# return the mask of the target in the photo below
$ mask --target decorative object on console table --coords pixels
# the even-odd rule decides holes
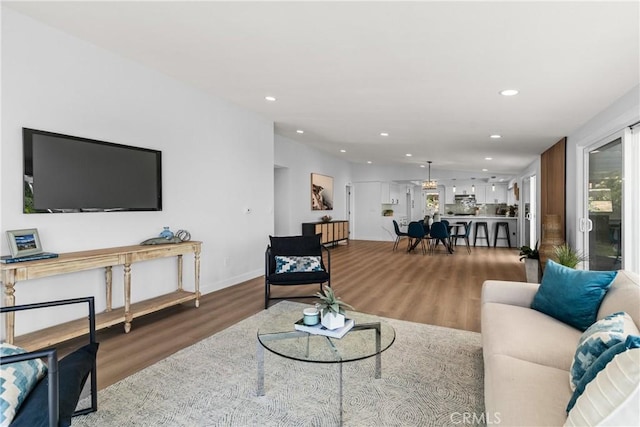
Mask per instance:
[[[0,257],[0,262],[5,264],[38,260],[58,257],[58,254],[43,251],[37,229],[24,229],[22,230],[11,230],[7,231],[7,236],[11,254],[10,256],[4,256]]]
[[[43,252],[37,229],[33,228],[34,229],[11,230],[7,231],[7,235],[11,256],[15,258],[30,255],[39,254]]]
[[[168,240],[172,239],[174,237],[174,233],[172,232],[168,226],[164,226],[166,227],[163,227],[163,231],[159,234],[159,236]]]
[[[343,307],[347,307],[353,309],[353,307],[345,302],[335,295],[334,291],[330,287],[325,286],[322,291],[315,294],[321,301],[319,305],[321,317],[321,322],[324,327],[331,330],[341,328],[345,325],[345,311]]]
[[[152,238],[146,240],[140,243],[142,245],[149,245],[172,244],[179,243],[183,242],[190,241],[191,237],[190,233],[186,230],[178,230],[175,234],[169,230],[169,227],[164,227],[164,230],[160,233],[160,237]]]
[[[328,215],[325,215],[321,217],[321,221],[325,223],[327,223],[331,221],[332,219],[332,217]]]
[[[563,237],[561,234],[562,227],[560,221],[560,215],[554,214],[549,214],[544,217],[542,225],[542,237],[539,250],[541,267],[543,271],[549,258],[553,258],[555,251],[555,247],[564,243]]]

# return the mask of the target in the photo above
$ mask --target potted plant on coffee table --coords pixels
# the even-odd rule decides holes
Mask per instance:
[[[525,270],[526,278],[527,282],[532,283],[540,283],[540,265],[539,258],[538,241],[533,248],[526,246],[522,246],[520,249],[520,261],[524,260],[525,264]]]
[[[324,327],[331,330],[343,327],[345,322],[345,313],[344,306],[353,309],[353,307],[346,303],[336,296],[331,287],[325,286],[322,292],[317,292],[316,295],[321,301],[319,306],[321,317],[321,322]]]

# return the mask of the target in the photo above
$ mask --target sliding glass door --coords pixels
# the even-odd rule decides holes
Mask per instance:
[[[584,232],[588,233],[588,254],[590,270],[614,270],[622,267],[623,249],[622,240],[624,223],[623,218],[623,163],[622,138],[617,138],[597,147],[588,148],[587,164],[588,186],[586,194],[588,198],[586,205],[588,210],[588,218],[582,225]]]

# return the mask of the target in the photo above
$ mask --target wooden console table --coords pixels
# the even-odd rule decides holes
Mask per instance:
[[[15,283],[21,281],[98,268],[105,268],[106,294],[106,310],[96,316],[96,330],[104,328],[124,322],[124,333],[130,332],[132,319],[156,311],[195,299],[195,307],[199,307],[199,279],[201,242],[190,241],[175,244],[153,245],[138,245],[85,251],[61,254],[56,258],[0,265],[1,277],[5,292],[5,306],[15,306]],[[136,262],[176,256],[178,263],[178,282],[176,291],[136,303],[131,305],[131,265]],[[6,342],[13,343],[29,350],[45,347],[88,333],[87,319],[71,321],[17,337],[14,336],[15,318],[14,313],[6,313]],[[116,309],[112,309],[112,266],[124,265],[124,306]],[[183,254],[193,253],[195,266],[195,287],[193,293],[183,290],[182,278],[183,272]]]
[[[349,234],[349,222],[345,220],[333,220],[335,221],[323,222],[302,223],[302,235],[312,235],[321,234],[321,244],[325,245],[330,243],[334,245],[343,240],[348,244]]]

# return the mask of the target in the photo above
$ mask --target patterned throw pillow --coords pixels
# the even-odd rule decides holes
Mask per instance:
[[[2,364],[0,368],[0,427],[8,426],[12,421],[20,406],[39,381],[44,377],[47,371],[46,365],[39,359],[33,359],[25,361],[8,364]],[[21,354],[26,352],[26,350],[8,343],[2,343],[0,346],[0,356],[4,357],[12,355]]]
[[[570,387],[573,392],[585,373],[598,357],[607,350],[617,344],[625,341],[626,337],[631,334],[637,335],[638,331],[632,319],[627,313],[622,312],[618,312],[607,316],[590,326],[582,335],[579,341],[570,370]]]
[[[321,261],[319,256],[275,256],[276,264],[276,273],[306,272],[322,271]]]
[[[640,411],[638,411],[638,403],[640,399],[640,348],[631,348],[616,355],[596,376],[593,380],[586,385],[584,392],[577,400],[568,415],[565,426],[594,426],[598,425],[615,426],[640,426]]]
[[[574,406],[577,400],[584,392],[588,384],[594,380],[618,354],[622,353],[631,349],[636,349],[640,348],[640,336],[629,335],[624,342],[619,343],[611,347],[600,355],[590,366],[578,384],[567,407],[567,412],[570,412]]]

